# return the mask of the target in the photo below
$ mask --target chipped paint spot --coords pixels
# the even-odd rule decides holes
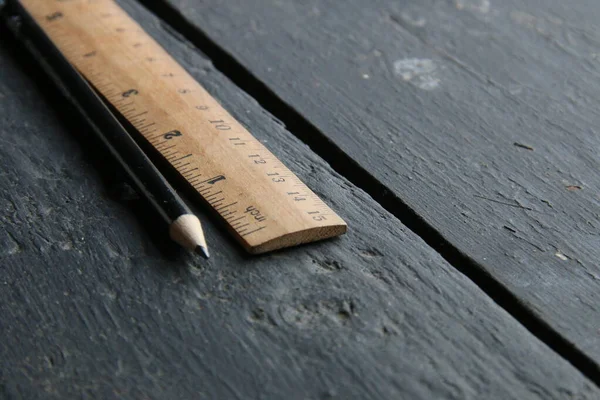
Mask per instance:
[[[570,260],[568,258],[568,257],[563,254],[559,252],[557,252],[556,251],[555,256],[564,261]]]
[[[455,0],[455,5],[458,10],[468,10],[476,12],[483,14],[488,14],[491,9],[491,2],[488,0]]]
[[[532,151],[534,151],[534,148],[531,146],[524,144],[516,142],[514,142],[513,145],[517,147]]]
[[[567,188],[566,189],[570,191],[574,191],[581,190],[582,188],[582,186],[578,185],[569,185],[565,187]]]
[[[409,59],[402,59],[394,62],[394,72],[404,80],[423,90],[432,90],[437,88],[441,82],[437,75],[437,70],[438,68],[432,60],[428,59],[423,59],[411,58]]]

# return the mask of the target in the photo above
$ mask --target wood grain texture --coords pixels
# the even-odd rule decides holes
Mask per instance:
[[[600,91],[599,69],[600,33],[597,27],[600,3],[591,0],[574,2],[550,1],[427,0],[326,2],[315,0],[300,2],[289,0],[258,1],[234,0],[229,2],[168,0],[169,4],[237,60],[272,91],[385,186],[480,269],[516,295],[524,305],[596,362],[600,362],[600,307],[600,211],[599,115],[596,104]]]
[[[17,49],[0,46],[0,189],[1,199],[0,266],[0,396],[7,399],[100,398],[171,399],[197,398],[216,399],[369,399],[396,398],[419,399],[598,399],[600,391],[569,364],[548,349],[361,190],[348,183],[217,71],[191,46],[165,32],[160,23],[128,1],[124,5],[182,64],[275,154],[288,158],[291,168],[344,217],[356,223],[356,228],[343,238],[259,257],[248,257],[207,217],[205,227],[213,258],[209,262],[177,252],[165,236],[147,234],[155,222],[148,218],[141,200],[107,186],[119,181],[76,120],[49,91],[42,79]]]

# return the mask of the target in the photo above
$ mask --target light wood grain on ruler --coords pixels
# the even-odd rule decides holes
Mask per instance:
[[[346,223],[336,214],[294,174],[229,114],[188,73],[112,0],[86,1],[67,1],[25,0],[22,3],[66,57],[125,118],[144,136],[225,220],[240,243],[250,252],[257,253],[345,234]]]

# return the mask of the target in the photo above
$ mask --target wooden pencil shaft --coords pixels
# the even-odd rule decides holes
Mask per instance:
[[[95,132],[117,162],[121,165],[140,194],[147,198],[165,221],[169,224],[180,216],[192,213],[145,154],[134,141],[81,74],[72,66],[21,6],[16,2],[10,4],[9,13],[14,10],[22,22],[21,32],[15,32],[27,46],[32,53],[37,53],[47,59],[46,71],[64,90],[65,94],[73,103],[96,127]],[[14,33],[15,23],[7,23],[11,26]]]

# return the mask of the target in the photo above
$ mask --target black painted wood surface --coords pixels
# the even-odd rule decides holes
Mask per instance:
[[[0,48],[0,268],[0,397],[5,399],[100,398],[157,399],[207,398],[216,399],[395,398],[598,399],[600,390],[530,333],[362,191],[349,183],[283,128],[281,124],[215,70],[194,48],[167,33],[155,18],[128,2],[125,7],[212,93],[350,223],[351,232],[339,239],[258,257],[247,257],[210,218],[204,218],[213,257],[209,262],[180,252],[162,232],[150,233],[158,225],[142,201],[125,189],[115,190],[122,178],[88,137],[89,133],[49,86],[19,47],[2,40]]]
[[[267,102],[275,102],[269,90],[294,110],[274,105],[289,117],[291,131],[320,146],[324,136],[333,143],[323,153],[338,170],[346,170],[351,177],[366,169],[361,184],[372,188],[401,219],[412,220],[411,228],[422,232],[433,246],[455,258],[457,267],[473,264],[469,269],[485,283],[494,278],[494,291],[507,292],[517,310],[523,306],[538,319],[535,327],[550,338],[556,331],[560,348],[575,344],[573,359],[591,358],[592,363],[581,362],[600,380],[600,307],[600,202],[599,117],[600,3],[594,0],[574,1],[403,0],[345,1],[244,0],[191,2],[182,0],[148,1],[172,22],[190,23],[230,55],[266,86],[249,83],[249,91],[263,94]],[[348,158],[356,161],[360,167],[348,166]],[[340,148],[347,156],[335,153]],[[390,192],[378,188],[378,182]]]

